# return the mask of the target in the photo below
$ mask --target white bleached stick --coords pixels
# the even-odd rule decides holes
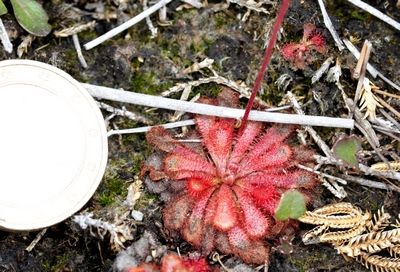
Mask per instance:
[[[345,47],[342,42],[338,34],[333,26],[333,25],[327,12],[324,5],[323,0],[318,0],[323,17],[326,28],[327,27],[331,34],[334,39],[335,43],[339,50],[340,51],[341,51],[346,48]]]
[[[358,0],[346,0],[349,2],[364,10],[368,12],[374,16],[389,24],[398,30],[400,30],[400,23],[394,20],[388,16],[371,6],[367,4],[362,1]]]
[[[209,105],[165,98],[120,90],[99,86],[82,83],[82,84],[91,95],[98,98],[152,107],[183,111],[192,113],[238,119],[242,118],[245,110],[232,108]],[[250,112],[249,120],[268,122],[317,126],[333,127],[350,128],[354,128],[354,120],[350,119],[336,118],[320,116],[312,116],[291,114],[275,113],[259,111],[254,110]]]
[[[160,0],[159,2],[147,9],[142,12],[133,18],[129,20],[121,25],[113,29],[101,36],[85,44],[84,47],[87,51],[88,50],[111,38],[132,26],[149,16],[156,11],[167,4],[173,0]]]
[[[148,131],[155,126],[147,126],[145,127],[140,127],[131,129],[115,130],[109,130],[107,134],[108,137],[117,134],[124,134],[139,133],[143,133]],[[179,121],[171,123],[163,124],[165,125],[159,125],[167,129],[172,128],[182,127],[184,126],[195,125],[195,123],[193,119],[189,119],[191,120]]]
[[[83,68],[87,69],[87,64],[85,59],[82,53],[79,41],[78,36],[77,34],[73,34],[72,37],[74,46],[77,52],[77,55],[80,62]]]
[[[6,52],[11,53],[12,53],[13,49],[13,47],[12,43],[11,43],[8,35],[4,25],[1,19],[0,20],[0,39]]]

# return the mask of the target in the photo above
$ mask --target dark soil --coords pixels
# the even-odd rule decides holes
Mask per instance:
[[[159,31],[156,39],[150,39],[150,32],[145,22],[141,22],[111,40],[83,53],[88,63],[88,69],[82,68],[76,56],[71,38],[57,38],[52,33],[45,37],[36,39],[23,57],[51,64],[67,72],[81,82],[155,95],[167,90],[176,84],[212,75],[207,69],[190,74],[181,74],[182,70],[206,57],[214,59],[214,67],[218,74],[235,81],[241,81],[252,88],[263,57],[265,41],[277,11],[273,5],[264,5],[271,14],[252,12],[246,21],[241,20],[247,9],[234,4],[225,9],[217,10],[221,3],[210,2],[206,8],[176,10],[183,2],[175,0],[168,4],[167,20],[172,24],[158,27],[156,14],[150,17]],[[330,56],[342,63],[341,83],[352,98],[357,83],[351,80],[350,71],[355,63],[347,62],[349,51],[339,52],[324,24],[317,1],[305,0],[293,0],[285,20],[281,37],[276,44],[280,47],[289,42],[301,40],[303,23],[312,22],[325,37],[328,48],[327,55],[315,54],[316,61],[304,70],[298,70],[275,51],[262,87],[264,91],[260,98],[276,107],[286,92],[277,89],[275,82],[282,74],[288,73],[293,79],[288,88],[303,98],[306,114],[339,117],[347,114],[340,93],[334,85],[325,83],[323,79],[311,86],[311,75]],[[81,229],[69,219],[51,227],[31,252],[25,250],[39,231],[20,233],[11,233],[0,231],[0,271],[110,271],[118,253],[111,249],[110,241],[107,235],[102,240]],[[341,37],[353,37],[361,39],[356,46],[360,49],[365,38],[373,43],[373,52],[370,63],[389,79],[400,85],[400,55],[398,50],[400,43],[399,31],[345,1],[329,1],[325,2],[335,27]],[[92,199],[82,210],[94,212],[96,218],[113,221],[113,215],[126,196],[126,189],[139,173],[141,163],[152,153],[146,143],[144,134],[109,137],[109,162],[104,180]],[[305,246],[299,234],[293,242],[295,251],[287,256],[272,251],[269,271],[369,271],[356,262],[348,263],[328,244]],[[172,240],[162,231],[160,207],[164,203],[155,196],[147,193],[145,188],[136,208],[144,213],[144,220],[136,223],[132,230],[135,240],[124,243],[126,247],[141,238],[145,230],[155,234],[160,244],[171,250],[179,249],[182,255],[192,251],[189,245],[183,241]],[[349,196],[342,201],[350,202],[364,210],[376,210],[385,205],[385,210],[394,215],[399,214],[398,194],[349,183],[345,188]],[[74,17],[63,9],[67,4],[84,11],[87,0],[55,0],[43,5],[50,16],[50,22],[55,30],[83,21],[88,22],[93,19],[89,15]],[[163,110],[149,111],[144,107],[108,101],[111,105],[141,114],[156,124],[167,122],[174,112]],[[82,45],[118,25],[120,19],[100,20],[94,30],[88,30],[78,34]],[[395,0],[381,1],[365,1],[400,22],[400,13]],[[315,192],[315,207],[340,201],[322,187]],[[21,37],[27,34],[17,26],[14,16],[8,14],[3,20],[13,29],[14,49],[21,41]],[[110,128],[131,128],[147,125],[121,117],[115,117],[110,120]],[[245,265],[237,258],[226,256],[222,260],[230,268],[236,267],[236,271],[255,271],[256,267]],[[336,132],[351,134],[351,131],[316,128],[328,145],[332,146]],[[190,97],[198,93],[213,96],[220,90],[218,85],[212,83],[194,89]],[[130,17],[139,12],[132,7],[142,3],[130,1],[124,15]],[[7,54],[0,47],[0,60],[17,59],[16,53]],[[393,89],[381,80],[374,83],[382,89],[394,93]],[[110,0],[104,7],[110,12],[116,11],[116,7]],[[317,102],[313,97],[313,92],[318,94],[324,103]],[[382,137],[382,145],[390,143],[391,139]],[[306,225],[301,225],[301,232],[311,228]],[[218,263],[208,258],[209,262],[219,267]],[[393,106],[399,110],[399,103],[393,102]],[[364,140],[364,149],[371,149]],[[105,117],[109,116],[108,112],[103,112]],[[248,101],[243,99],[243,106]],[[353,132],[362,137],[358,131]]]

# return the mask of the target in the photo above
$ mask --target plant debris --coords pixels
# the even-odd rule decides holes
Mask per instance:
[[[400,267],[400,261],[398,257],[400,253],[400,223],[397,219],[395,224],[389,222],[392,218],[389,213],[385,213],[383,208],[379,210],[374,216],[368,211],[363,214],[359,208],[355,207],[350,203],[337,203],[324,206],[311,212],[307,212],[302,216],[298,220],[304,223],[319,225],[302,236],[304,244],[321,243],[331,243],[339,253],[343,255],[346,259],[354,259],[361,263],[372,271],[397,271]]]

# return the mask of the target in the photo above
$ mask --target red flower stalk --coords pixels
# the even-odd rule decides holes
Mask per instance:
[[[284,234],[280,229],[283,224],[274,217],[282,193],[291,188],[296,188],[301,191],[309,198],[309,193],[315,185],[314,176],[308,172],[297,168],[298,163],[307,164],[313,160],[313,151],[303,146],[291,146],[286,142],[296,126],[275,124],[266,129],[264,123],[249,121],[246,125],[242,134],[238,136],[235,127],[235,120],[210,116],[195,115],[195,120],[202,144],[181,142],[167,130],[161,127],[155,127],[146,134],[148,143],[157,149],[167,153],[159,170],[147,164],[142,169],[142,176],[149,171],[152,179],[167,179],[170,185],[171,198],[163,210],[163,219],[166,230],[172,234],[181,234],[184,239],[199,249],[205,255],[216,249],[225,254],[234,254],[241,257],[246,263],[263,263],[268,259],[269,247],[264,239],[274,239]],[[238,94],[230,90],[224,90],[219,95],[216,101],[202,97],[201,103],[231,107],[237,107],[239,102]],[[186,138],[199,137],[191,133]],[[288,225],[293,227],[296,223],[292,222]]]
[[[320,33],[316,31],[315,25],[311,23],[307,23],[303,25],[303,38],[298,44],[292,43],[287,44],[281,48],[281,52],[283,56],[286,60],[290,60],[294,62],[295,67],[299,69],[305,69],[306,64],[310,64],[315,60],[310,56],[310,51],[313,50],[317,51],[318,53],[325,54],[327,50],[325,43],[324,37]]]

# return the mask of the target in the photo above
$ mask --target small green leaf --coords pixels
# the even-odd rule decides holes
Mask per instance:
[[[337,140],[332,149],[333,149],[333,154],[336,159],[340,159],[341,160],[345,163],[357,169],[358,170],[359,169],[358,160],[356,156],[356,154],[361,148],[361,139],[360,139],[354,135],[351,136],[345,137],[344,137],[338,140]]]
[[[12,6],[13,6],[14,14],[19,24],[28,32],[34,35],[39,36],[45,36],[50,33],[51,29],[51,25],[47,24],[48,17],[45,11],[41,5],[34,0],[11,0]]]
[[[0,16],[7,13],[8,12],[6,7],[3,2],[3,1],[0,0]]]
[[[297,190],[293,189],[286,191],[282,196],[280,202],[276,211],[275,215],[277,219],[282,221],[290,218],[295,219],[296,219],[302,215],[306,212],[306,208],[305,199],[302,193]]]

